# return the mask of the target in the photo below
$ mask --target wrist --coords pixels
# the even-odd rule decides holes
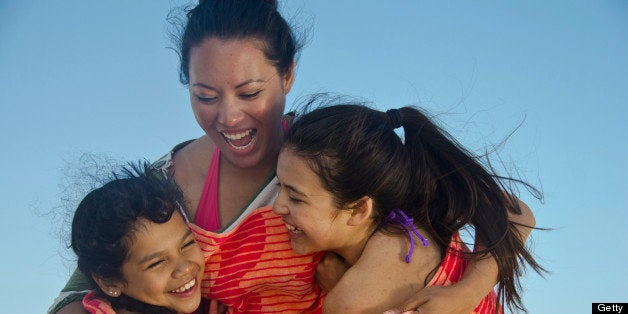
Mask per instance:
[[[464,296],[464,299],[475,303],[483,298],[491,291],[489,290],[481,289],[478,286],[478,282],[473,280],[469,279],[462,278],[460,281],[453,285],[456,289],[455,288],[457,294]]]

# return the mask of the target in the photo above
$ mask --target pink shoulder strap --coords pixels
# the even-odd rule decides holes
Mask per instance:
[[[101,299],[96,296],[95,291],[92,291],[83,298],[82,302],[85,309],[91,314],[114,314],[116,313],[111,306],[111,305],[107,300]]]
[[[449,246],[439,268],[434,276],[426,286],[448,286],[460,281],[467,267],[469,260],[465,258],[462,252],[468,250],[462,241],[458,232],[453,235]],[[488,314],[495,313],[495,309],[499,308],[497,313],[503,313],[501,306],[498,302],[496,293],[493,289],[489,294],[487,294],[477,306],[472,313],[483,314]]]
[[[218,191],[219,175],[220,151],[217,147],[214,150],[212,157],[205,180],[204,186],[202,191],[194,221],[196,225],[208,231],[215,231],[221,228],[218,212]]]

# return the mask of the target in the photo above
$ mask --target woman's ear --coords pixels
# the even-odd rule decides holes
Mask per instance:
[[[347,222],[351,226],[357,226],[366,222],[370,223],[373,210],[373,199],[367,196],[365,196],[350,204],[349,208],[351,211],[351,215]]]
[[[119,297],[122,293],[124,286],[122,283],[109,280],[106,280],[94,275],[92,275],[92,277],[101,290],[106,294],[112,297]]]
[[[295,64],[294,60],[293,60],[290,66],[284,74],[283,73],[282,80],[282,85],[284,94],[288,94],[290,91],[294,81],[294,72]]]

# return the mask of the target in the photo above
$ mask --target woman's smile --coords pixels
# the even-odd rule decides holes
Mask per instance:
[[[256,139],[257,129],[253,128],[254,129],[248,129],[243,131],[233,132],[228,132],[224,131],[220,133],[228,144],[229,144],[231,148],[235,149],[240,151],[245,150],[250,147],[254,144]]]

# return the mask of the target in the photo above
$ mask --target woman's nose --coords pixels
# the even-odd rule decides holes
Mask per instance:
[[[240,109],[236,101],[226,99],[221,106],[218,117],[218,122],[222,125],[232,127],[237,125],[244,117],[244,113]]]

